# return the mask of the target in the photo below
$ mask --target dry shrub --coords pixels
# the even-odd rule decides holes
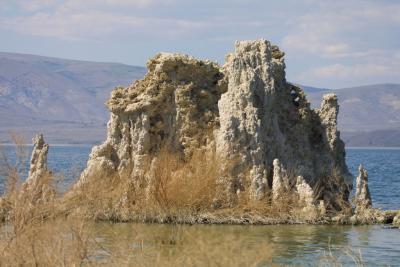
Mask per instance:
[[[13,224],[8,224],[2,227],[0,242],[0,266],[79,266],[83,263],[91,263],[90,253],[94,253],[96,244],[88,231],[88,227],[86,222],[79,218],[69,218],[66,220],[60,218],[58,219],[49,219],[40,221],[36,219],[28,220],[23,220],[23,227],[17,230]],[[18,226],[22,226],[21,222]]]
[[[294,172],[287,171],[289,183],[281,193],[278,198],[273,200],[271,190],[267,191],[264,198],[255,200],[249,195],[250,185],[249,170],[244,170],[239,181],[224,181],[220,182],[221,169],[230,169],[237,165],[234,159],[228,163],[224,162],[216,156],[215,151],[207,153],[200,150],[194,153],[189,160],[184,160],[178,155],[162,149],[153,165],[151,176],[152,180],[148,185],[150,189],[150,194],[140,206],[139,212],[150,209],[152,214],[162,214],[175,222],[202,222],[202,219],[195,219],[200,215],[203,219],[205,214],[212,214],[211,218],[205,221],[211,223],[228,222],[231,217],[231,222],[246,223],[259,222],[259,217],[264,217],[264,222],[280,220],[282,222],[289,221],[293,222],[306,219],[316,220],[314,211],[311,217],[308,211],[304,212],[304,203],[300,202],[295,190],[296,177]],[[216,206],[216,200],[222,199],[232,203]],[[226,197],[227,192],[226,187],[231,195]]]
[[[343,179],[338,170],[334,169],[334,171],[324,179],[319,179],[317,183],[314,185],[313,189],[315,193],[316,199],[325,200],[323,201],[327,204],[326,208],[328,217],[334,216],[340,214],[347,216],[352,215],[352,207],[348,200],[350,190],[346,184],[344,183]]]
[[[240,199],[238,206],[233,208],[234,212],[237,216],[241,216],[245,214],[251,215],[250,216],[245,223],[292,223],[308,220],[306,221],[314,221],[317,219],[313,213],[311,217],[309,211],[304,212],[303,208],[306,207],[299,200],[299,198],[294,189],[286,189],[282,190],[278,198],[273,199],[272,194],[268,194],[264,199],[258,200],[251,200],[248,195],[244,194]],[[263,216],[263,220],[259,221],[256,220]]]
[[[0,200],[0,209],[2,221],[0,225],[0,266],[73,266],[80,265],[84,262],[90,262],[88,256],[91,248],[88,241],[89,237],[86,228],[86,222],[80,218],[64,217],[59,208],[60,199],[57,198],[53,175],[49,172],[45,173],[38,179],[34,181],[23,183],[23,178],[27,176],[26,162],[27,158],[26,148],[21,138],[14,138],[16,158],[12,163],[3,152],[1,174],[6,180],[6,189]]]
[[[156,161],[151,175],[153,178],[150,185],[150,199],[153,199],[157,207],[165,211],[173,211],[182,210],[190,212],[196,212],[202,210],[208,210],[211,206],[214,197],[216,192],[216,180],[219,174],[219,163],[216,159],[215,154],[208,154],[201,150],[194,152],[191,158],[185,162],[179,155],[170,153],[163,149],[158,156],[159,160]]]
[[[116,173],[108,176],[94,173],[86,180],[91,182],[86,182],[77,187],[72,188],[70,192],[67,192],[62,205],[65,211],[78,212],[95,219],[116,221],[143,220],[151,220],[166,221],[179,217],[185,220],[201,211],[209,210],[216,193],[215,182],[218,176],[218,162],[214,156],[200,151],[194,152],[190,159],[186,160],[179,154],[161,150],[149,166],[148,171],[141,177],[132,177]]]
[[[123,215],[124,211],[121,202],[126,191],[126,183],[120,180],[118,175],[108,176],[106,179],[96,179],[96,182],[92,183],[90,182],[81,184],[79,187],[73,187],[64,194],[59,206],[59,210],[64,214],[72,214],[90,220],[96,219],[112,221],[123,221],[124,219]]]
[[[250,198],[249,190],[250,184],[249,171],[244,171],[240,181],[226,181],[221,186],[221,166],[235,166],[234,162],[229,164],[218,159],[214,151],[197,150],[188,158],[184,158],[181,154],[161,149],[154,158],[149,160],[147,171],[141,177],[131,177],[129,173],[120,175],[116,173],[109,175],[102,173],[94,173],[81,186],[73,188],[63,199],[64,210],[77,212],[94,219],[110,221],[139,221],[193,223],[199,222],[218,223],[224,222],[239,223],[262,223],[277,222],[316,221],[317,210],[305,210],[295,190],[296,177],[294,172],[287,171],[289,184],[285,188],[277,199],[272,199],[271,191],[267,191],[264,198],[256,200]],[[219,200],[225,198],[231,205],[217,205]],[[226,198],[227,190],[231,196]],[[237,187],[235,183],[241,184]]]
[[[324,251],[324,255],[320,258],[318,265],[321,266],[343,266],[344,261],[347,261],[347,265],[351,264],[351,266],[355,266],[360,267],[366,266],[362,256],[361,250],[357,251],[350,247],[343,247],[335,248],[333,249],[329,243],[328,249]]]
[[[128,266],[250,266],[268,265],[272,262],[273,248],[269,242],[259,242],[242,254],[243,244],[227,239],[216,232],[205,241],[197,238],[202,232],[184,231],[177,226],[168,239],[147,247],[143,245],[143,240],[155,240],[150,236],[158,233],[140,232],[134,233],[137,246],[132,247],[132,240],[124,241],[124,236],[116,232],[120,241],[112,247],[98,241],[95,223],[91,219],[99,219],[119,221],[158,216],[158,222],[198,222],[199,215],[208,214],[207,222],[228,223],[270,223],[265,217],[286,220],[296,220],[295,211],[298,207],[298,199],[292,190],[285,190],[277,200],[273,200],[268,197],[256,201],[248,199],[248,183],[244,191],[238,193],[237,205],[233,208],[214,209],[212,205],[217,194],[217,182],[221,162],[212,154],[208,154],[201,151],[195,152],[189,160],[163,150],[158,156],[159,162],[155,161],[152,167],[152,179],[143,178],[134,184],[130,176],[104,176],[92,183],[87,183],[78,188],[74,188],[61,198],[58,193],[49,198],[41,198],[44,189],[55,189],[54,176],[50,173],[45,176],[28,191],[21,181],[23,167],[6,162],[4,172],[8,176],[7,189],[0,201],[0,210],[5,211],[4,221],[0,226],[0,266],[97,266],[101,265]],[[228,255],[240,255],[240,257],[232,257]],[[20,146],[16,150],[23,151]],[[16,162],[23,162],[22,158]]]
[[[317,221],[319,218],[317,213],[318,211],[312,207],[307,207],[307,204],[300,200],[299,196],[296,190],[297,175],[294,169],[289,168],[286,172],[283,182],[284,184],[280,190],[278,195],[274,198],[272,189],[268,189],[264,198],[255,200],[245,191],[239,193],[238,202],[237,206],[233,208],[240,217],[240,213],[245,214],[249,214],[255,217],[262,217],[267,218],[262,222],[278,223],[276,222],[285,223],[293,223],[303,221]],[[248,222],[252,223],[251,218]]]

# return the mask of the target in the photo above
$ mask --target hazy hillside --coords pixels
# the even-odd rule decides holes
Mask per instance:
[[[20,133],[29,138],[37,132],[43,132],[51,143],[92,143],[101,141],[105,136],[105,124],[108,119],[108,113],[104,104],[114,86],[121,85],[128,85],[134,80],[142,77],[145,73],[145,68],[113,63],[100,63],[52,58],[22,54],[0,53],[0,142],[9,142],[9,131]],[[343,138],[348,146],[400,146],[400,84],[380,84],[334,90],[303,86],[313,107],[319,107],[323,93],[335,92],[338,96],[340,104],[339,123]]]
[[[313,107],[319,107],[322,95],[326,93],[332,92],[338,95],[340,105],[339,120],[339,126],[342,132],[342,136],[348,146],[400,146],[400,84],[378,84],[376,85],[371,85],[333,90],[322,89],[317,91],[314,87],[311,91],[308,86],[303,86]]]
[[[333,92],[337,94],[340,102],[339,124],[342,130],[349,131],[366,131],[386,129],[400,129],[400,84],[381,84],[379,85],[372,85],[334,90],[328,90],[324,89],[321,91],[309,91],[306,86],[305,89],[309,99],[314,107],[318,107],[320,103],[323,94]]]
[[[366,147],[370,146],[375,147],[400,147],[400,130],[375,130],[377,131],[363,132],[346,132],[342,133],[342,137],[345,142],[347,146],[360,147]]]
[[[104,137],[104,124],[107,120],[108,114],[104,106],[104,102],[108,97],[112,88],[118,85],[128,85],[135,79],[142,77],[145,72],[145,68],[113,63],[99,63],[51,58],[31,55],[6,53],[0,53],[0,140],[6,139],[10,130],[23,133],[27,136],[41,129],[49,136],[52,141],[63,142],[80,142],[82,138],[86,141]],[[79,135],[85,133],[84,129],[88,129],[87,138],[78,136],[74,139],[73,134]]]

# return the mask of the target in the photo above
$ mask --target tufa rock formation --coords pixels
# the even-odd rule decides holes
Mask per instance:
[[[36,135],[32,140],[34,146],[32,152],[30,161],[30,165],[28,177],[26,181],[27,185],[32,184],[38,183],[38,180],[44,175],[48,172],[47,165],[47,156],[49,148],[48,144],[45,143],[44,139],[42,134],[38,135]]]
[[[283,194],[289,190],[289,179],[285,170],[283,166],[280,162],[278,158],[273,161],[273,167],[272,188],[272,196],[274,201],[279,201],[280,198],[282,198]]]
[[[368,174],[367,172],[361,164],[359,167],[359,175],[357,176],[356,183],[356,192],[355,196],[356,212],[359,212],[368,209],[372,208],[372,202],[369,190],[368,183]]]
[[[393,225],[399,227],[400,229],[400,212],[398,212],[397,215],[396,214],[393,220]]]
[[[27,178],[24,183],[20,187],[13,185],[0,199],[0,222],[5,220],[11,216],[13,216],[14,209],[22,208],[26,211],[32,210],[36,208],[38,204],[47,204],[55,199],[56,193],[52,183],[53,179],[52,173],[47,169],[47,157],[49,146],[45,142],[42,134],[35,136],[32,140],[34,145],[30,161],[29,173]],[[16,172],[10,171],[9,175],[14,175],[16,179],[19,178],[20,173]]]
[[[81,182],[85,180],[94,173],[107,177],[113,174],[130,177],[134,179],[145,174],[149,169],[152,157],[164,146],[175,152],[181,152],[188,158],[198,148],[211,146],[214,141],[213,132],[218,129],[219,121],[218,101],[222,93],[226,91],[226,84],[221,82],[222,74],[217,64],[209,61],[201,61],[185,55],[163,53],[157,55],[147,63],[148,71],[144,79],[135,82],[128,88],[115,88],[107,105],[111,113],[108,129],[107,140],[101,145],[93,148],[86,170],[82,173]]]
[[[338,199],[348,201],[349,188],[353,178],[346,167],[344,144],[337,129],[337,118],[339,107],[336,96],[332,94],[324,96],[320,109],[311,109],[302,89],[287,82],[285,76],[284,53],[266,40],[236,42],[234,53],[226,55],[226,62],[223,67],[209,61],[198,60],[186,55],[159,53],[147,63],[148,72],[142,80],[136,81],[127,88],[114,88],[107,106],[111,113],[106,141],[92,150],[88,163],[76,187],[115,176],[128,178],[133,187],[143,190],[151,186],[151,162],[158,158],[161,148],[179,154],[185,159],[189,159],[195,151],[214,152],[221,163],[218,181],[221,191],[216,198],[229,206],[234,206],[238,200],[238,193],[245,194],[253,201],[265,201],[282,191],[297,192],[306,205],[324,204],[329,209],[340,209]]]
[[[33,203],[38,202],[47,202],[55,198],[55,191],[51,184],[52,182],[52,176],[51,172],[47,169],[47,158],[49,147],[45,142],[42,134],[35,136],[32,140],[34,145],[31,156],[29,172],[28,177],[22,185],[22,189],[23,195],[29,195]]]

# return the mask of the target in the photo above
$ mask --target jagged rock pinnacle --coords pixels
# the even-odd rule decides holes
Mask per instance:
[[[183,158],[189,159],[195,150],[214,151],[222,164],[218,181],[226,190],[228,200],[233,206],[237,200],[237,191],[247,195],[252,199],[261,200],[277,187],[278,180],[274,160],[279,158],[279,168],[291,171],[291,185],[296,184],[297,177],[302,176],[300,188],[307,189],[304,199],[307,203],[311,201],[312,187],[322,181],[330,181],[336,185],[332,187],[322,187],[317,200],[331,201],[324,195],[340,194],[342,199],[348,199],[348,185],[352,177],[346,167],[344,146],[337,128],[338,103],[335,95],[324,96],[321,108],[316,110],[311,109],[302,89],[287,82],[285,76],[284,53],[276,46],[266,40],[236,41],[235,51],[226,56],[226,61],[223,67],[210,61],[198,60],[186,55],[161,53],[148,61],[148,72],[143,79],[136,81],[127,88],[120,87],[113,90],[107,105],[111,113],[106,142],[93,148],[87,166],[77,186],[83,183],[114,176],[129,177],[134,185],[141,177],[146,177],[144,181],[150,181],[149,173],[150,163],[162,148],[181,154]],[[340,191],[335,188],[347,189]]]
[[[372,207],[372,202],[369,190],[368,183],[368,174],[363,165],[359,165],[359,175],[357,176],[356,183],[356,193],[355,197],[356,209],[357,211],[361,211]]]
[[[47,158],[49,147],[45,142],[42,134],[40,134],[35,136],[32,140],[34,145],[31,157],[30,164],[29,174],[27,179],[22,186],[22,191],[23,195],[27,196],[31,199],[32,203],[41,202],[47,202],[55,198],[55,190],[52,184],[53,180],[52,173],[48,170],[47,163]]]
[[[48,144],[45,143],[44,139],[42,134],[40,134],[35,136],[32,140],[34,145],[30,161],[29,176],[28,174],[27,182],[31,183],[34,182],[47,171],[47,156],[49,148]]]

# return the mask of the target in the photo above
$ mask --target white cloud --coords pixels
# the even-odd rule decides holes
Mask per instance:
[[[64,0],[60,7],[60,8],[70,10],[78,10],[81,12],[87,8],[92,9],[100,9],[106,7],[111,7],[116,8],[120,7],[125,8],[144,8],[149,7],[155,5],[159,5],[161,6],[169,4],[173,2],[173,0],[163,0],[165,1],[159,0],[83,0],[85,1],[79,0]]]
[[[373,8],[368,8],[362,9],[357,12],[360,17],[364,17],[369,19],[373,19],[377,21],[381,21],[381,20],[394,22],[395,23],[400,23],[400,5],[398,4],[385,5],[378,1],[377,0],[378,5]]]
[[[8,10],[17,9],[18,11],[25,12],[36,12],[43,9],[54,6],[61,3],[61,0],[17,0],[19,1],[11,0],[3,0],[1,1],[0,2],[0,10]]]
[[[389,65],[370,63],[368,64],[356,64],[352,65],[338,64],[334,64],[316,68],[312,68],[301,73],[296,77],[298,82],[304,84],[312,84],[320,86],[323,83],[331,83],[336,82],[336,87],[344,87],[348,86],[373,83],[395,82],[400,75],[400,64],[394,65]]]
[[[228,20],[220,16],[213,17],[209,19],[199,18],[201,19],[158,16],[142,15],[146,13],[136,9],[149,8],[156,3],[158,8],[175,3],[175,0],[133,0],[129,1],[121,0],[66,0],[53,5],[51,10],[39,10],[31,14],[17,16],[5,18],[0,18],[0,28],[14,31],[21,34],[37,36],[52,37],[65,40],[93,40],[100,41],[111,36],[126,36],[151,37],[156,38],[160,37],[169,39],[198,36],[203,33],[206,35],[213,32],[220,34],[224,32],[223,29],[236,29],[241,27],[254,28],[259,28],[264,27],[265,22],[249,19]],[[33,0],[38,2],[42,1],[57,1],[55,0]],[[207,36],[211,39],[214,36]],[[125,12],[128,10],[133,12]]]
[[[84,9],[76,10],[72,10],[62,5],[54,12],[40,12],[27,16],[20,16],[13,18],[0,18],[0,28],[11,29],[19,33],[37,36],[55,37],[61,39],[71,40],[90,39],[95,39],[98,37],[107,37],[116,33],[122,33],[126,35],[133,35],[138,34],[147,35],[151,34],[163,36],[175,37],[192,31],[196,29],[202,29],[211,26],[209,22],[178,19],[168,19],[153,17],[143,17],[132,15],[128,15],[116,12]],[[112,3],[116,0],[105,0],[101,1],[97,0],[88,0],[92,2]],[[137,4],[149,3],[149,0],[134,1]],[[119,0],[115,2],[123,2]]]
[[[299,76],[300,78],[304,78],[308,76],[313,76],[318,79],[333,78],[364,78],[373,75],[400,75],[400,69],[396,69],[386,65],[370,64],[358,64],[352,65],[334,64],[319,68],[315,68],[307,71]]]
[[[331,1],[314,1],[319,4],[319,8],[312,13],[303,15],[291,22],[291,29],[287,35],[282,40],[283,47],[294,54],[304,52],[320,56],[326,58],[359,57],[371,53],[365,50],[366,42],[361,39],[356,42],[354,36],[362,36],[370,30],[371,26],[381,28],[383,32],[389,27],[400,27],[400,4],[390,5],[384,3],[380,1],[357,1],[353,0],[343,5],[343,2],[339,1],[335,2]],[[368,51],[373,48],[367,48]]]
[[[33,43],[41,38],[26,38],[26,36],[45,36],[50,44],[53,39],[74,40],[71,51],[80,47],[95,46],[99,49],[114,42],[122,42],[127,47],[138,40],[137,48],[153,51],[177,47],[181,49],[183,45],[194,45],[186,48],[188,52],[207,57],[211,55],[221,61],[223,53],[230,49],[229,44],[234,40],[258,38],[268,38],[274,43],[278,43],[285,52],[288,68],[288,79],[293,81],[328,87],[355,82],[361,83],[365,78],[399,81],[400,57],[398,30],[400,26],[400,2],[391,1],[361,0],[332,1],[320,0],[290,0],[274,1],[252,0],[248,1],[238,0],[209,0],[197,1],[175,0],[0,0],[0,31],[17,33],[15,39],[28,40]],[[121,49],[121,51],[109,51],[113,54],[140,53]],[[90,40],[93,42],[78,42],[81,40]],[[150,44],[144,49],[142,43]],[[392,77],[398,75],[397,80]]]
[[[286,52],[288,61],[305,62],[304,66],[291,78],[297,82],[316,86],[335,87],[346,87],[350,85],[383,82],[398,82],[400,75],[400,51],[396,45],[398,41],[398,30],[400,26],[400,3],[393,4],[383,1],[363,0],[331,1],[314,0],[312,11],[300,15],[289,23],[289,30],[282,39],[282,47]]]
[[[29,0],[27,1],[19,1],[17,2],[19,6],[25,10],[30,12],[34,12],[42,9],[56,5],[58,1],[54,0]]]
[[[326,57],[334,57],[340,54],[347,53],[349,49],[349,45],[343,42],[337,40],[335,41],[324,41],[322,36],[317,33],[308,32],[304,33],[301,33],[289,35],[283,39],[282,44],[285,50],[295,53],[304,51],[309,53],[316,54]]]
[[[10,28],[20,33],[39,36],[56,37],[62,39],[81,39],[88,38],[90,35],[95,33],[100,34],[105,34],[110,32],[115,25],[117,18],[116,16],[111,16],[107,14],[96,12],[63,14],[58,12],[54,14],[38,13],[29,17],[21,17],[10,20],[10,19],[3,21],[2,25],[8,28]],[[119,27],[122,24],[128,24],[133,27],[141,24],[139,20],[130,19],[129,22],[122,18],[118,18]]]

